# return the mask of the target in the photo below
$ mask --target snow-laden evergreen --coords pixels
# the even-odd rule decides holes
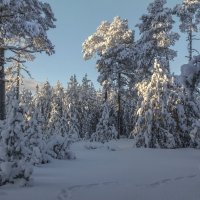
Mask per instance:
[[[194,93],[198,91],[198,88],[200,80],[199,76],[200,74],[200,56],[194,56],[192,60],[187,64],[182,65],[181,68],[181,79],[183,84],[187,90],[187,91],[190,96],[194,95]]]
[[[43,134],[43,126],[44,120],[41,114],[41,112],[39,108],[37,107],[37,103],[36,106],[32,109],[29,110],[28,114],[29,120],[28,118],[26,127],[25,136],[25,140],[27,148],[29,148],[30,152],[30,157],[31,163],[35,165],[47,163],[51,160],[51,158],[48,154],[47,144],[47,139],[45,134]]]
[[[5,119],[5,74],[4,69],[6,63],[17,59],[14,57],[19,55],[23,57],[23,59],[19,62],[23,62],[27,60],[27,54],[32,54],[38,52],[44,52],[50,55],[54,52],[54,47],[49,39],[46,32],[50,29],[55,28],[55,23],[54,25],[55,18],[53,13],[49,4],[38,0],[5,0],[0,2],[0,18],[1,22],[0,29],[1,29],[0,34],[0,80],[1,78],[0,87],[0,120]],[[19,89],[19,75],[17,78],[17,86]],[[5,51],[9,51],[9,53],[5,55]],[[20,74],[19,67],[18,69],[18,75]]]
[[[16,50],[20,52],[39,51],[45,51],[50,54],[53,52],[53,46],[47,36],[47,31],[51,28],[55,28],[54,22],[55,20],[54,15],[49,4],[41,1],[35,0],[19,0],[21,1],[13,0],[7,1],[0,1],[1,19],[1,31],[0,35],[1,41],[1,49],[2,47],[6,50]]]
[[[139,103],[139,107],[136,113],[137,117],[137,121],[133,130],[132,135],[135,140],[135,144],[137,147],[160,148],[173,148],[186,147],[190,145],[190,138],[188,128],[187,113],[185,109],[184,104],[185,103],[179,94],[180,94],[177,88],[174,83],[173,79],[170,75],[167,69],[161,66],[159,63],[155,62],[153,74],[150,81],[143,81],[137,85],[138,92],[141,98]]]
[[[46,81],[38,90],[37,97],[36,95],[37,101],[37,105],[40,110],[42,118],[44,119],[43,126],[43,134],[44,134],[48,135],[49,131],[48,130],[49,120],[51,116],[52,104],[52,87],[48,81]]]
[[[93,132],[95,132],[96,128],[96,124],[98,123],[99,111],[99,109],[100,105],[98,105],[97,100],[97,93],[92,82],[88,79],[87,74],[83,77],[80,87],[80,90],[79,95],[81,103],[81,108],[80,119],[81,127],[80,134],[81,138],[86,138],[90,137]]]
[[[192,147],[200,149],[200,121],[199,119],[195,121],[192,125],[192,130],[190,132],[191,141],[191,145]]]
[[[24,112],[23,107],[19,107],[19,102],[16,98],[16,91],[11,90],[8,94],[12,100],[8,109],[7,113],[7,118],[5,122],[1,128],[0,155],[0,185],[8,183],[14,183],[19,180],[21,184],[25,185],[30,179],[32,172],[32,168],[30,163],[29,150],[25,144],[25,140],[24,136],[25,130],[25,122],[23,116]]]
[[[91,141],[101,142],[104,143],[117,138],[117,132],[115,127],[114,124],[111,123],[110,109],[110,105],[108,103],[104,103],[103,106],[102,114],[101,118],[100,118],[96,128],[96,132],[92,134],[91,139]]]
[[[53,90],[52,94],[51,107],[51,111],[48,126],[48,134],[52,135],[55,134],[59,134],[63,136],[66,136],[68,133],[67,115],[67,111],[65,103],[65,98],[64,89],[59,81],[58,81],[56,85]]]
[[[69,129],[68,133],[69,137],[73,140],[78,140],[76,139],[80,138],[80,127],[79,123],[78,114],[79,114],[77,108],[76,110],[76,106],[72,103],[70,103],[68,107],[68,110],[67,111],[69,116],[68,121],[68,125]]]
[[[175,51],[169,47],[172,47],[179,38],[179,34],[172,31],[173,25],[175,23],[172,17],[172,9],[168,8],[165,6],[167,2],[166,0],[155,0],[151,3],[150,3],[147,9],[148,13],[143,15],[140,19],[142,22],[136,25],[140,31],[140,38],[137,42],[136,47],[137,53],[135,58],[138,66],[139,74],[142,77],[147,77],[152,74],[152,70],[154,65],[154,60],[156,59],[164,66],[169,70],[169,61],[173,60],[174,57],[176,57],[176,51]]]
[[[194,40],[197,40],[197,38],[195,35],[198,31],[200,23],[200,1],[198,0],[183,0],[182,4],[180,4],[176,5],[174,9],[174,13],[178,16],[180,20],[180,24],[179,27],[181,32],[187,34],[187,36],[186,40],[188,44],[187,48],[188,50],[188,54],[187,56],[190,62],[191,58],[192,60],[193,54],[194,52],[198,54],[200,53],[195,49],[193,47]]]
[[[99,73],[98,82],[103,86],[103,90],[105,93],[105,102],[109,97],[109,96],[112,91],[116,91],[117,95],[116,101],[117,119],[116,118],[117,123],[118,137],[122,134],[122,104],[121,102],[123,89],[127,84],[128,78],[133,71],[132,59],[133,55],[134,41],[134,31],[129,28],[128,24],[128,20],[122,19],[118,16],[110,22],[105,21],[101,23],[94,34],[87,38],[83,45],[83,56],[85,60],[91,59],[96,53],[99,57],[96,66]]]
[[[72,142],[72,139],[67,136],[68,135],[63,136],[59,134],[53,134],[48,138],[47,145],[47,151],[50,156],[55,159],[75,159],[75,156],[73,152],[71,151],[70,150],[70,146]]]

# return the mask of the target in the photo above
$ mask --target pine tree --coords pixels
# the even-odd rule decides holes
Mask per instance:
[[[137,63],[138,69],[137,68],[138,75],[143,78],[151,76],[154,64],[154,60],[156,59],[164,66],[169,70],[169,61],[173,60],[174,57],[176,57],[176,52],[172,49],[169,48],[174,45],[179,38],[179,34],[172,32],[174,21],[172,18],[172,10],[166,7],[165,8],[166,0],[155,0],[149,4],[148,9],[147,7],[148,14],[145,14],[140,18],[142,22],[136,25],[139,28],[141,37],[137,42],[136,46],[137,52],[135,59]]]
[[[193,41],[196,40],[194,33],[196,33],[198,32],[198,28],[200,21],[200,1],[198,0],[183,0],[183,3],[181,4],[176,5],[176,6],[174,9],[175,14],[179,17],[180,21],[180,25],[179,27],[181,32],[187,34],[187,38],[186,40],[188,43],[188,56],[189,61],[192,60],[193,54],[195,51],[199,54],[199,52],[193,48]]]
[[[22,55],[27,53],[44,52],[50,55],[50,54],[54,53],[54,48],[47,36],[47,31],[52,28],[55,28],[54,22],[55,20],[53,13],[49,4],[36,0],[24,0],[20,1],[12,0],[7,1],[0,1],[0,26],[1,30],[0,35],[0,94],[0,118],[2,121],[5,117],[5,79],[4,66],[6,62],[14,59],[12,52]],[[6,60],[5,51],[11,51],[9,59]]]
[[[113,19],[111,23],[106,21],[101,23],[96,32],[86,40],[83,44],[83,56],[85,60],[91,59],[96,53],[100,57],[97,63],[97,69],[99,73],[98,82],[102,85],[105,92],[105,101],[107,101],[108,97],[110,91],[114,90],[118,93],[117,100],[117,109],[118,117],[117,115],[118,127],[118,138],[121,134],[122,124],[121,115],[122,111],[121,110],[121,95],[123,86],[126,85],[126,81],[127,75],[131,72],[130,67],[132,67],[133,48],[134,36],[133,38],[134,32],[128,28],[128,20],[123,20],[118,16]]]
[[[24,64],[26,60],[29,61],[33,61],[34,57],[34,56],[29,53],[23,53],[22,56],[19,52],[13,59],[13,60],[9,66],[5,69],[5,74],[7,82],[6,85],[6,89],[10,87],[16,87],[17,93],[17,99],[19,99],[20,88],[22,84],[23,86],[23,81],[25,77],[23,73],[24,71],[28,76],[29,78],[33,78],[32,77],[26,65]]]

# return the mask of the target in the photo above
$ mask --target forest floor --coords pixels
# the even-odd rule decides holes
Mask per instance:
[[[8,185],[0,187],[0,200],[162,200],[200,200],[200,150],[192,149],[177,149],[173,150],[151,149],[133,149],[131,140],[121,139],[123,140],[116,141],[106,144],[92,144],[85,142],[73,143],[72,150],[78,157],[74,160],[55,160],[51,163],[34,168],[33,181],[31,185],[27,187],[22,187],[15,185]]]

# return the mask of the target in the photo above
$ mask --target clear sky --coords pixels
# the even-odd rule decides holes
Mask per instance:
[[[128,19],[130,28],[136,30],[136,40],[138,37],[138,30],[135,26],[139,21],[140,16],[145,13],[148,4],[154,0],[55,0],[43,0],[50,4],[57,20],[56,25],[57,27],[49,32],[49,36],[52,42],[55,46],[56,53],[52,56],[48,56],[44,54],[40,54],[36,56],[36,60],[32,63],[27,63],[28,66],[33,77],[36,81],[43,82],[47,80],[53,85],[59,80],[65,87],[71,75],[76,74],[79,81],[81,81],[82,77],[87,73],[90,80],[92,80],[97,87],[98,85],[96,80],[98,75],[95,66],[95,59],[91,61],[84,61],[82,57],[82,44],[87,37],[94,33],[100,22],[106,20],[111,21],[115,16],[119,16],[124,19],[124,18]],[[185,39],[186,35],[182,35],[182,37],[175,47],[178,52],[178,57],[172,64],[172,72],[179,73],[180,66],[187,61],[185,57],[187,54]],[[183,1],[180,0],[168,0],[168,5],[171,7]]]

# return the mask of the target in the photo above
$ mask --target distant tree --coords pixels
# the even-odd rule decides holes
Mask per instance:
[[[72,103],[70,103],[68,107],[68,110],[67,110],[69,118],[68,116],[68,125],[69,129],[68,133],[69,137],[70,138],[75,141],[76,140],[80,137],[80,122],[78,118],[79,113],[78,112],[75,105]]]
[[[117,130],[115,128],[114,124],[111,124],[110,119],[110,109],[108,103],[104,103],[103,105],[103,109],[101,118],[100,118],[96,128],[96,132],[93,133],[91,137],[91,141],[95,141],[104,143],[117,138]]]
[[[68,116],[67,118],[69,130],[68,135],[69,133],[70,137],[74,137],[76,138],[80,137],[81,127],[81,113],[82,107],[80,97],[80,85],[79,85],[75,75],[73,76],[71,76],[69,83],[68,81],[68,86],[66,92],[66,100],[67,112]]]
[[[153,70],[154,62],[155,58],[165,67],[169,70],[169,61],[176,57],[176,51],[175,51],[169,47],[172,47],[179,38],[179,34],[172,32],[174,21],[172,18],[172,9],[165,7],[166,0],[155,0],[149,4],[148,9],[147,7],[148,14],[145,14],[140,18],[142,22],[136,25],[139,28],[141,37],[137,42],[136,47],[137,52],[135,56],[135,59],[137,63],[137,67],[138,75],[143,78],[151,76]]]
[[[51,112],[48,125],[49,133],[50,135],[57,134],[64,136],[68,134],[67,114],[67,110],[65,107],[65,98],[64,89],[59,81],[58,81],[56,85],[53,89],[52,96]]]
[[[40,110],[41,114],[44,119],[43,128],[43,134],[46,134],[46,136],[48,132],[48,128],[50,117],[51,119],[52,102],[52,88],[49,82],[47,80],[39,89],[36,95],[35,100],[36,104]]]
[[[19,99],[20,105],[22,105],[24,108],[25,115],[29,110],[33,110],[34,105],[33,105],[32,101],[33,103],[33,95],[31,91],[27,89],[23,88],[20,93],[19,95]],[[18,87],[16,93],[16,97],[18,100]]]
[[[66,91],[66,95],[67,101],[68,103],[72,103],[78,106],[80,98],[79,100],[79,98],[80,86],[77,80],[76,75],[74,75],[70,77],[70,82],[69,80],[68,85]]]
[[[181,23],[179,27],[181,32],[185,33],[187,34],[187,38],[186,40],[188,43],[188,56],[189,61],[192,60],[193,54],[193,52],[197,52],[199,55],[199,52],[193,48],[193,41],[197,39],[196,37],[195,39],[195,31],[197,34],[200,21],[200,1],[198,0],[183,0],[183,3],[181,4],[176,5],[176,6],[174,9],[175,14],[179,17]]]
[[[54,52],[54,48],[47,36],[47,31],[51,28],[55,27],[54,23],[55,19],[52,11],[49,4],[36,0],[24,0],[20,1],[12,0],[7,1],[0,1],[0,26],[1,30],[0,35],[0,118],[2,121],[5,117],[5,79],[4,64],[9,61],[15,59],[13,54],[18,54],[22,55],[28,53],[42,52],[43,51],[50,55]],[[10,57],[8,58],[5,57],[5,51],[10,51]]]
[[[30,162],[35,165],[47,163],[50,161],[50,156],[48,155],[47,148],[47,140],[44,134],[43,133],[43,126],[44,120],[41,114],[39,107],[38,108],[36,103],[36,106],[29,110],[28,114],[27,112],[29,118],[28,119],[26,122],[25,137],[25,143],[30,153]]]
[[[91,80],[88,79],[87,74],[83,77],[82,82],[82,83],[80,86],[80,94],[79,94],[81,105],[80,121],[81,123],[81,133],[80,131],[81,138],[85,138],[90,137],[93,132],[95,131],[98,120],[99,112],[98,114],[97,96],[96,91]]]

